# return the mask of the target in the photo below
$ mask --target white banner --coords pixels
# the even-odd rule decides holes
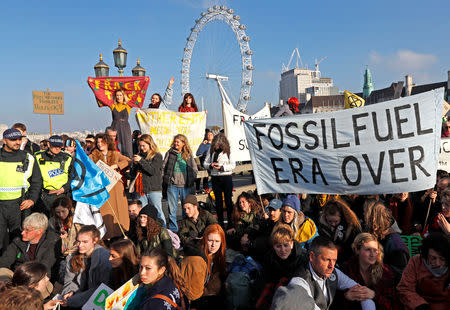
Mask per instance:
[[[439,158],[438,169],[450,172],[450,138],[441,138],[440,149]]]
[[[110,183],[106,188],[109,193],[113,187],[122,177],[122,175],[113,169],[103,161],[99,160],[96,164],[105,174],[109,180],[111,182]]]
[[[245,135],[243,124],[243,120],[270,118],[270,109],[267,105],[262,109],[256,113],[252,115],[247,115],[238,111],[232,106],[228,104],[224,103],[223,105],[224,121],[224,126],[225,134],[230,143],[231,152],[233,156],[236,161],[250,161],[250,156]]]
[[[434,187],[439,153],[444,90],[440,88],[429,92],[357,108],[327,113],[301,115],[274,119],[254,120],[244,122],[258,193],[318,193],[341,194],[370,194],[412,192]]]
[[[190,147],[194,156],[199,146],[203,142],[206,125],[206,112],[187,113],[183,113],[159,109],[143,109],[136,111],[136,117],[142,133],[151,135],[163,156],[170,148],[174,136],[178,134],[184,134],[188,139]]]

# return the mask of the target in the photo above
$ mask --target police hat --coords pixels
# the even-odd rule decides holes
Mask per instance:
[[[54,147],[62,147],[64,146],[64,142],[61,136],[55,135],[54,135],[50,137],[49,140],[50,145]]]

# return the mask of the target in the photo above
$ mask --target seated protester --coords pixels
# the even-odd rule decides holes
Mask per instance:
[[[52,206],[52,216],[49,220],[49,228],[53,231],[59,234],[61,239],[61,252],[64,257],[75,252],[76,250],[76,236],[78,232],[82,225],[73,223],[74,209],[72,205],[72,200],[68,197],[63,196],[57,198],[54,202]]]
[[[294,233],[294,239],[300,243],[302,247],[308,248],[312,240],[318,235],[318,231],[314,221],[304,215],[300,207],[300,201],[298,197],[294,195],[288,195],[283,202],[282,207],[282,213],[280,218],[279,223],[286,224],[290,226]]]
[[[100,233],[98,229],[93,225],[86,225],[81,228],[77,236],[78,250],[67,257],[64,285],[62,292],[63,298],[63,305],[75,308],[81,308],[88,300],[101,283],[110,285],[112,267],[109,258],[110,254],[108,250],[101,246]]]
[[[320,207],[317,199],[315,195],[308,194],[306,193],[302,193],[299,198],[300,200],[300,204],[302,207],[302,211],[304,215],[312,219],[314,222],[319,221],[320,213],[322,207]]]
[[[156,248],[160,248],[164,249],[167,253],[173,257],[177,256],[172,245],[172,240],[167,229],[161,226],[161,224],[157,221],[158,215],[156,208],[149,204],[142,209],[139,214],[138,219],[136,230],[137,232],[137,242],[135,242],[137,248],[138,254],[142,254],[148,249]]]
[[[112,243],[110,247],[110,255],[109,260],[111,264],[113,272],[113,277],[111,287],[115,290],[119,288],[139,272],[139,259],[136,248],[134,244],[131,240],[127,239],[121,239],[123,240],[118,240]]]
[[[36,262],[26,262],[18,267],[14,272],[12,279],[6,284],[2,290],[14,287],[23,286],[29,287],[34,289],[38,291],[43,299],[47,298],[52,292],[53,286],[50,282],[48,275],[46,266],[40,263]],[[44,309],[53,309],[56,304],[57,304],[58,300],[51,300],[44,305]]]
[[[217,221],[211,213],[199,207],[197,199],[195,195],[188,195],[183,202],[183,206],[186,216],[179,224],[179,229],[178,234],[183,245],[185,245],[192,241],[201,240],[204,231],[207,226],[217,223]]]
[[[441,197],[442,211],[437,214],[433,218],[430,225],[428,227],[428,232],[441,232],[449,236],[450,234],[450,189],[446,189],[441,192]]]
[[[168,255],[166,251],[160,248],[153,248],[146,251],[142,256],[140,263],[140,274],[141,282],[148,287],[147,296],[140,305],[139,309],[144,310],[155,310],[160,309],[162,310],[189,309],[189,302],[185,294],[188,289],[185,285],[179,269],[173,258]]]
[[[315,309],[329,309],[333,302],[337,290],[347,290],[344,295],[347,299],[360,301],[363,309],[376,309],[372,299],[376,294],[366,286],[361,286],[335,267],[337,256],[337,249],[333,242],[323,236],[318,236],[311,242],[310,249],[308,266],[299,270],[296,275],[292,278],[287,287],[289,288],[288,293],[295,293],[300,288],[293,289],[289,289],[295,286],[298,286],[306,291],[307,295],[305,302],[309,302],[314,299]],[[273,299],[272,308],[276,308],[277,303],[284,302],[278,298],[278,293],[276,298]]]
[[[225,252],[227,247],[226,244],[225,233],[219,224],[212,224],[206,228],[201,243],[201,248],[207,260],[207,275],[206,280],[204,283],[203,296],[191,304],[191,308],[204,309],[222,309],[224,298],[223,294],[224,290],[224,284],[226,277],[226,267]]]
[[[136,240],[137,238],[137,234],[136,229],[137,225],[137,221],[139,213],[143,207],[141,201],[139,200],[129,200],[128,203],[128,212],[130,220],[130,227],[128,231],[126,233],[127,237],[132,240]]]
[[[413,206],[413,202],[408,192],[399,193],[392,195],[386,207],[391,211],[393,217],[398,224],[401,230],[403,235],[408,235],[414,232],[413,229],[413,213],[414,209]]]
[[[7,289],[0,293],[0,309],[18,310],[29,309],[44,309],[44,303],[42,298],[39,292],[33,288],[25,286],[15,286]]]
[[[355,213],[350,208],[346,202],[339,198],[340,199],[332,199],[327,202],[324,207],[318,225],[319,235],[326,237],[336,245],[338,249],[339,262],[342,262],[348,259],[352,254],[351,246],[354,239],[362,230],[361,225]]]
[[[242,192],[238,197],[235,204],[232,216],[233,226],[235,228],[231,228],[226,231],[229,242],[229,247],[238,250],[244,249],[241,246],[241,240],[244,235],[251,236],[250,238],[257,234],[260,228],[261,221],[263,218],[261,207],[252,195],[246,192]]]
[[[184,245],[183,250],[183,259],[180,264],[181,275],[182,275],[186,285],[190,289],[185,293],[190,302],[197,300],[202,296],[204,291],[208,273],[207,260],[206,256],[201,247],[195,242],[191,242]]]
[[[241,239],[241,244],[242,248],[246,250],[246,252],[256,260],[260,262],[264,261],[264,256],[272,247],[270,239],[271,234],[275,226],[278,222],[281,216],[281,211],[282,201],[278,199],[272,199],[268,204],[266,208],[266,213],[269,217],[266,219],[261,220],[259,227],[259,233],[251,236],[245,233]]]
[[[450,288],[449,284],[450,278],[449,266],[450,256],[450,238],[441,233],[433,233],[423,240],[421,250],[421,254],[411,258],[403,273],[401,280],[397,287],[400,302],[404,305],[407,310],[412,309],[416,309],[420,310],[425,309],[437,310],[450,309]]]
[[[291,228],[285,224],[279,224],[274,229],[271,235],[271,239],[272,247],[266,255],[263,264],[263,271],[265,288],[258,301],[256,308],[260,309],[269,308],[272,302],[272,296],[278,286],[282,285],[286,285],[294,274],[294,272],[300,268],[305,268],[308,262],[307,252],[298,242],[294,240],[294,234]]]
[[[58,250],[55,246],[59,238],[57,234],[47,229],[48,227],[48,219],[44,214],[35,212],[24,219],[22,227],[23,225],[22,237],[16,237],[9,245],[6,250],[0,258],[0,267],[8,268],[14,270],[24,262],[33,261],[39,262],[45,265],[50,276],[54,264],[58,255]]]
[[[377,309],[383,310],[396,309],[401,309],[398,301],[398,297],[395,289],[394,274],[387,265],[383,264],[383,249],[376,237],[368,233],[360,233],[354,240],[352,247],[354,254],[348,261],[343,264],[342,271],[352,279],[374,291],[375,293],[374,301]],[[362,309],[359,302],[345,300],[345,309]]]
[[[400,280],[401,275],[409,260],[409,253],[408,249],[393,225],[395,222],[390,212],[381,201],[375,201],[371,200],[364,206],[365,214],[365,224],[368,232],[375,236],[384,248],[384,257],[383,262],[390,267],[390,269],[394,272],[396,283]]]

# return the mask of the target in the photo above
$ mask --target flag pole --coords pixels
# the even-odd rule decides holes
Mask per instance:
[[[121,231],[121,232],[125,239],[127,239],[127,236],[126,236],[124,231],[118,218],[115,211],[111,205],[109,201],[109,200],[108,198],[107,202],[110,208],[113,213],[113,215],[117,222]]]

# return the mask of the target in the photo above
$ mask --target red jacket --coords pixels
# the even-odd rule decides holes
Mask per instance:
[[[448,277],[450,276],[450,272],[447,270],[447,274],[439,278],[433,276],[431,272],[427,268],[424,263],[421,255],[416,255],[410,259],[408,264],[403,272],[401,280],[397,287],[400,301],[403,303],[406,309],[414,309],[423,304],[429,304],[431,310],[439,310],[450,309],[450,288],[448,285]]]

